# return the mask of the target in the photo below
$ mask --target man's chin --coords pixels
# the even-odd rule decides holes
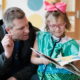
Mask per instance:
[[[28,40],[29,39],[28,35],[27,37],[23,37],[22,40]]]

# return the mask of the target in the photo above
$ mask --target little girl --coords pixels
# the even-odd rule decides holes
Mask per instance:
[[[37,35],[36,40],[34,45],[34,49],[35,49],[54,59],[54,58],[58,58],[60,55],[63,56],[77,55],[79,51],[79,46],[75,40],[69,37],[68,38],[65,34],[67,29],[68,31],[71,27],[70,23],[66,14],[66,4],[62,2],[54,3],[56,4],[51,4],[47,2],[45,2],[46,8],[45,8],[47,12],[46,17],[46,32],[38,32]],[[44,58],[39,55],[38,55],[33,52],[32,51],[31,61],[32,63],[37,64],[39,65],[38,70],[38,75],[40,80],[79,80],[80,78],[80,77],[74,74],[69,71],[66,70],[62,68],[57,67],[49,61],[48,60]]]

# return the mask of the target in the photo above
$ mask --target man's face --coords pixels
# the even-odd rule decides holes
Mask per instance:
[[[14,19],[13,22],[14,27],[10,29],[9,33],[11,34],[13,39],[16,40],[14,39],[21,40],[27,40],[29,37],[29,26],[28,21],[26,17],[22,18],[24,19]]]

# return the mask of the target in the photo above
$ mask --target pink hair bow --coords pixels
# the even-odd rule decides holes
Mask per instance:
[[[56,11],[60,10],[61,12],[66,13],[66,6],[67,6],[64,2],[60,2],[53,4],[49,3],[46,1],[44,2],[46,7],[45,10],[50,11]]]

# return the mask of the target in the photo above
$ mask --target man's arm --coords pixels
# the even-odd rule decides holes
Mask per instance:
[[[12,59],[12,54],[14,45],[12,39],[11,41],[10,35],[7,34],[7,36],[6,34],[0,43],[0,74],[1,74],[7,71],[8,70],[12,60],[11,57]]]
[[[0,53],[0,74],[2,75],[6,72],[7,72],[11,63],[12,59],[11,58],[7,59],[4,54],[4,52],[2,53]]]
[[[1,42],[5,34],[4,35],[5,30],[3,28],[4,25],[2,20],[0,20],[0,74],[4,74],[2,73],[7,72],[5,71],[9,69],[7,68],[11,62],[11,58],[9,59],[6,58],[3,47]]]

